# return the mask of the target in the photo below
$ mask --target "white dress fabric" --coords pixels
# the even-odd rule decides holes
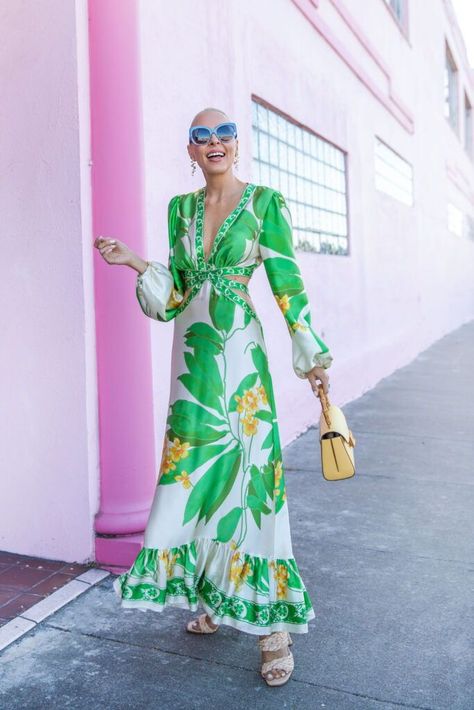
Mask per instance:
[[[220,226],[207,260],[204,256],[203,236],[205,188],[171,198],[168,210],[169,244],[168,266],[153,260],[137,279],[136,296],[145,315],[160,322],[174,319],[171,381],[166,430],[156,490],[145,531],[144,544],[131,567],[113,581],[122,607],[161,611],[170,604],[196,610],[200,602],[214,623],[226,624],[252,634],[267,634],[281,630],[304,634],[315,612],[293,554],[275,400],[262,327],[245,285],[234,277],[249,276],[263,262],[275,298],[287,324],[292,343],[292,363],[295,374],[303,379],[314,366],[329,367],[333,357],[311,326],[310,308],[293,248],[291,217],[282,193],[268,187],[247,183],[237,207]]]

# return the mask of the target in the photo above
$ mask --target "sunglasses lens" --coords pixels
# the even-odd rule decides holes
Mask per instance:
[[[210,137],[210,132],[208,128],[204,127],[197,127],[192,130],[191,136],[193,141],[194,142],[199,145],[205,145],[209,141]]]
[[[217,137],[224,142],[228,142],[237,137],[237,131],[235,123],[225,123],[218,126],[216,130]],[[191,140],[198,145],[206,145],[209,141],[211,137],[211,129],[203,126],[197,126],[191,130]]]
[[[223,124],[217,129],[217,134],[220,140],[226,142],[231,141],[235,137],[236,133],[235,125],[231,123]]]

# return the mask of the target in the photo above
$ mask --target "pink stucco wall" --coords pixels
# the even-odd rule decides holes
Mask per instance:
[[[192,178],[186,147],[188,125],[196,112],[207,105],[216,106],[231,114],[239,126],[239,177],[251,181],[251,97],[252,93],[348,152],[350,257],[299,253],[299,260],[311,302],[313,325],[332,349],[334,362],[330,370],[332,401],[343,404],[369,389],[381,378],[406,363],[437,338],[474,316],[474,243],[448,233],[446,218],[447,195],[458,190],[448,175],[447,163],[454,165],[464,177],[471,195],[474,187],[474,167],[443,116],[444,33],[453,38],[441,0],[425,11],[422,3],[410,2],[410,42],[406,40],[381,0],[367,0],[362,17],[359,2],[265,0],[242,7],[242,2],[207,3],[208,13],[189,13],[188,3],[166,4],[142,0],[142,48],[147,210],[150,258],[167,259],[166,204],[172,194],[190,191],[204,184],[200,170]],[[283,442],[287,443],[318,418],[321,409],[308,384],[292,373],[289,335],[270,290],[262,267],[253,276],[250,290],[263,323],[273,373]],[[414,165],[415,205],[409,208],[374,188],[374,133]],[[156,407],[156,444],[159,451],[165,425],[172,324],[151,324],[154,368],[154,399]]]
[[[3,2],[1,13],[0,69],[2,80],[2,110],[0,114],[0,169],[1,173],[0,208],[2,227],[2,278],[0,283],[2,308],[1,389],[0,423],[1,439],[0,549],[70,561],[89,559],[94,545],[94,515],[98,505],[98,441],[97,436],[94,316],[90,213],[87,17],[83,3],[43,0],[39,3]]]
[[[198,188],[204,183],[198,170],[193,179],[186,149],[188,125],[196,111],[211,104],[230,113],[239,125],[239,178],[254,181],[251,171],[251,98],[254,94],[347,152],[350,223],[350,256],[300,254],[299,259],[311,303],[314,327],[330,346],[335,360],[330,372],[332,401],[343,405],[410,360],[433,341],[474,316],[474,242],[452,235],[447,228],[448,199],[473,213],[474,167],[443,115],[444,39],[449,41],[472,101],[474,93],[458,31],[449,21],[449,2],[409,2],[409,40],[398,28],[382,0],[366,0],[362,16],[358,0],[279,0],[204,2],[198,14],[191,2],[170,3],[140,0],[140,36],[144,136],[147,257],[167,261],[166,205],[172,195]],[[99,443],[91,209],[87,1],[44,0],[40,3],[6,3],[2,9],[0,56],[4,95],[0,123],[2,175],[7,176],[0,193],[5,264],[1,288],[6,314],[2,351],[1,466],[5,481],[0,499],[0,549],[79,561],[94,557],[94,517],[99,508]],[[272,296],[262,267],[254,275],[250,289],[264,326],[274,380],[283,444],[316,420],[320,409],[308,385],[292,372],[289,334]],[[411,208],[374,189],[374,134],[379,136],[414,166],[415,204]],[[152,351],[155,451],[161,452],[169,390],[168,376],[173,325],[149,321]],[[124,269],[123,287],[135,303],[134,280]],[[136,302],[136,319],[144,318]]]

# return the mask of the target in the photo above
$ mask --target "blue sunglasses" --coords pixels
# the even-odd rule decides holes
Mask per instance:
[[[213,132],[221,142],[230,142],[232,139],[237,138],[237,125],[233,122],[225,122],[217,125],[212,129],[206,126],[194,126],[189,129],[189,141],[200,146],[209,144]]]

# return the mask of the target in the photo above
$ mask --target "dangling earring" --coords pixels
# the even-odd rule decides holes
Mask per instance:
[[[238,164],[239,158],[238,151],[236,151],[234,162],[234,165],[237,171],[238,168]]]
[[[192,172],[192,176],[194,176],[194,175],[196,168],[197,163],[196,162],[194,159],[191,159]]]

